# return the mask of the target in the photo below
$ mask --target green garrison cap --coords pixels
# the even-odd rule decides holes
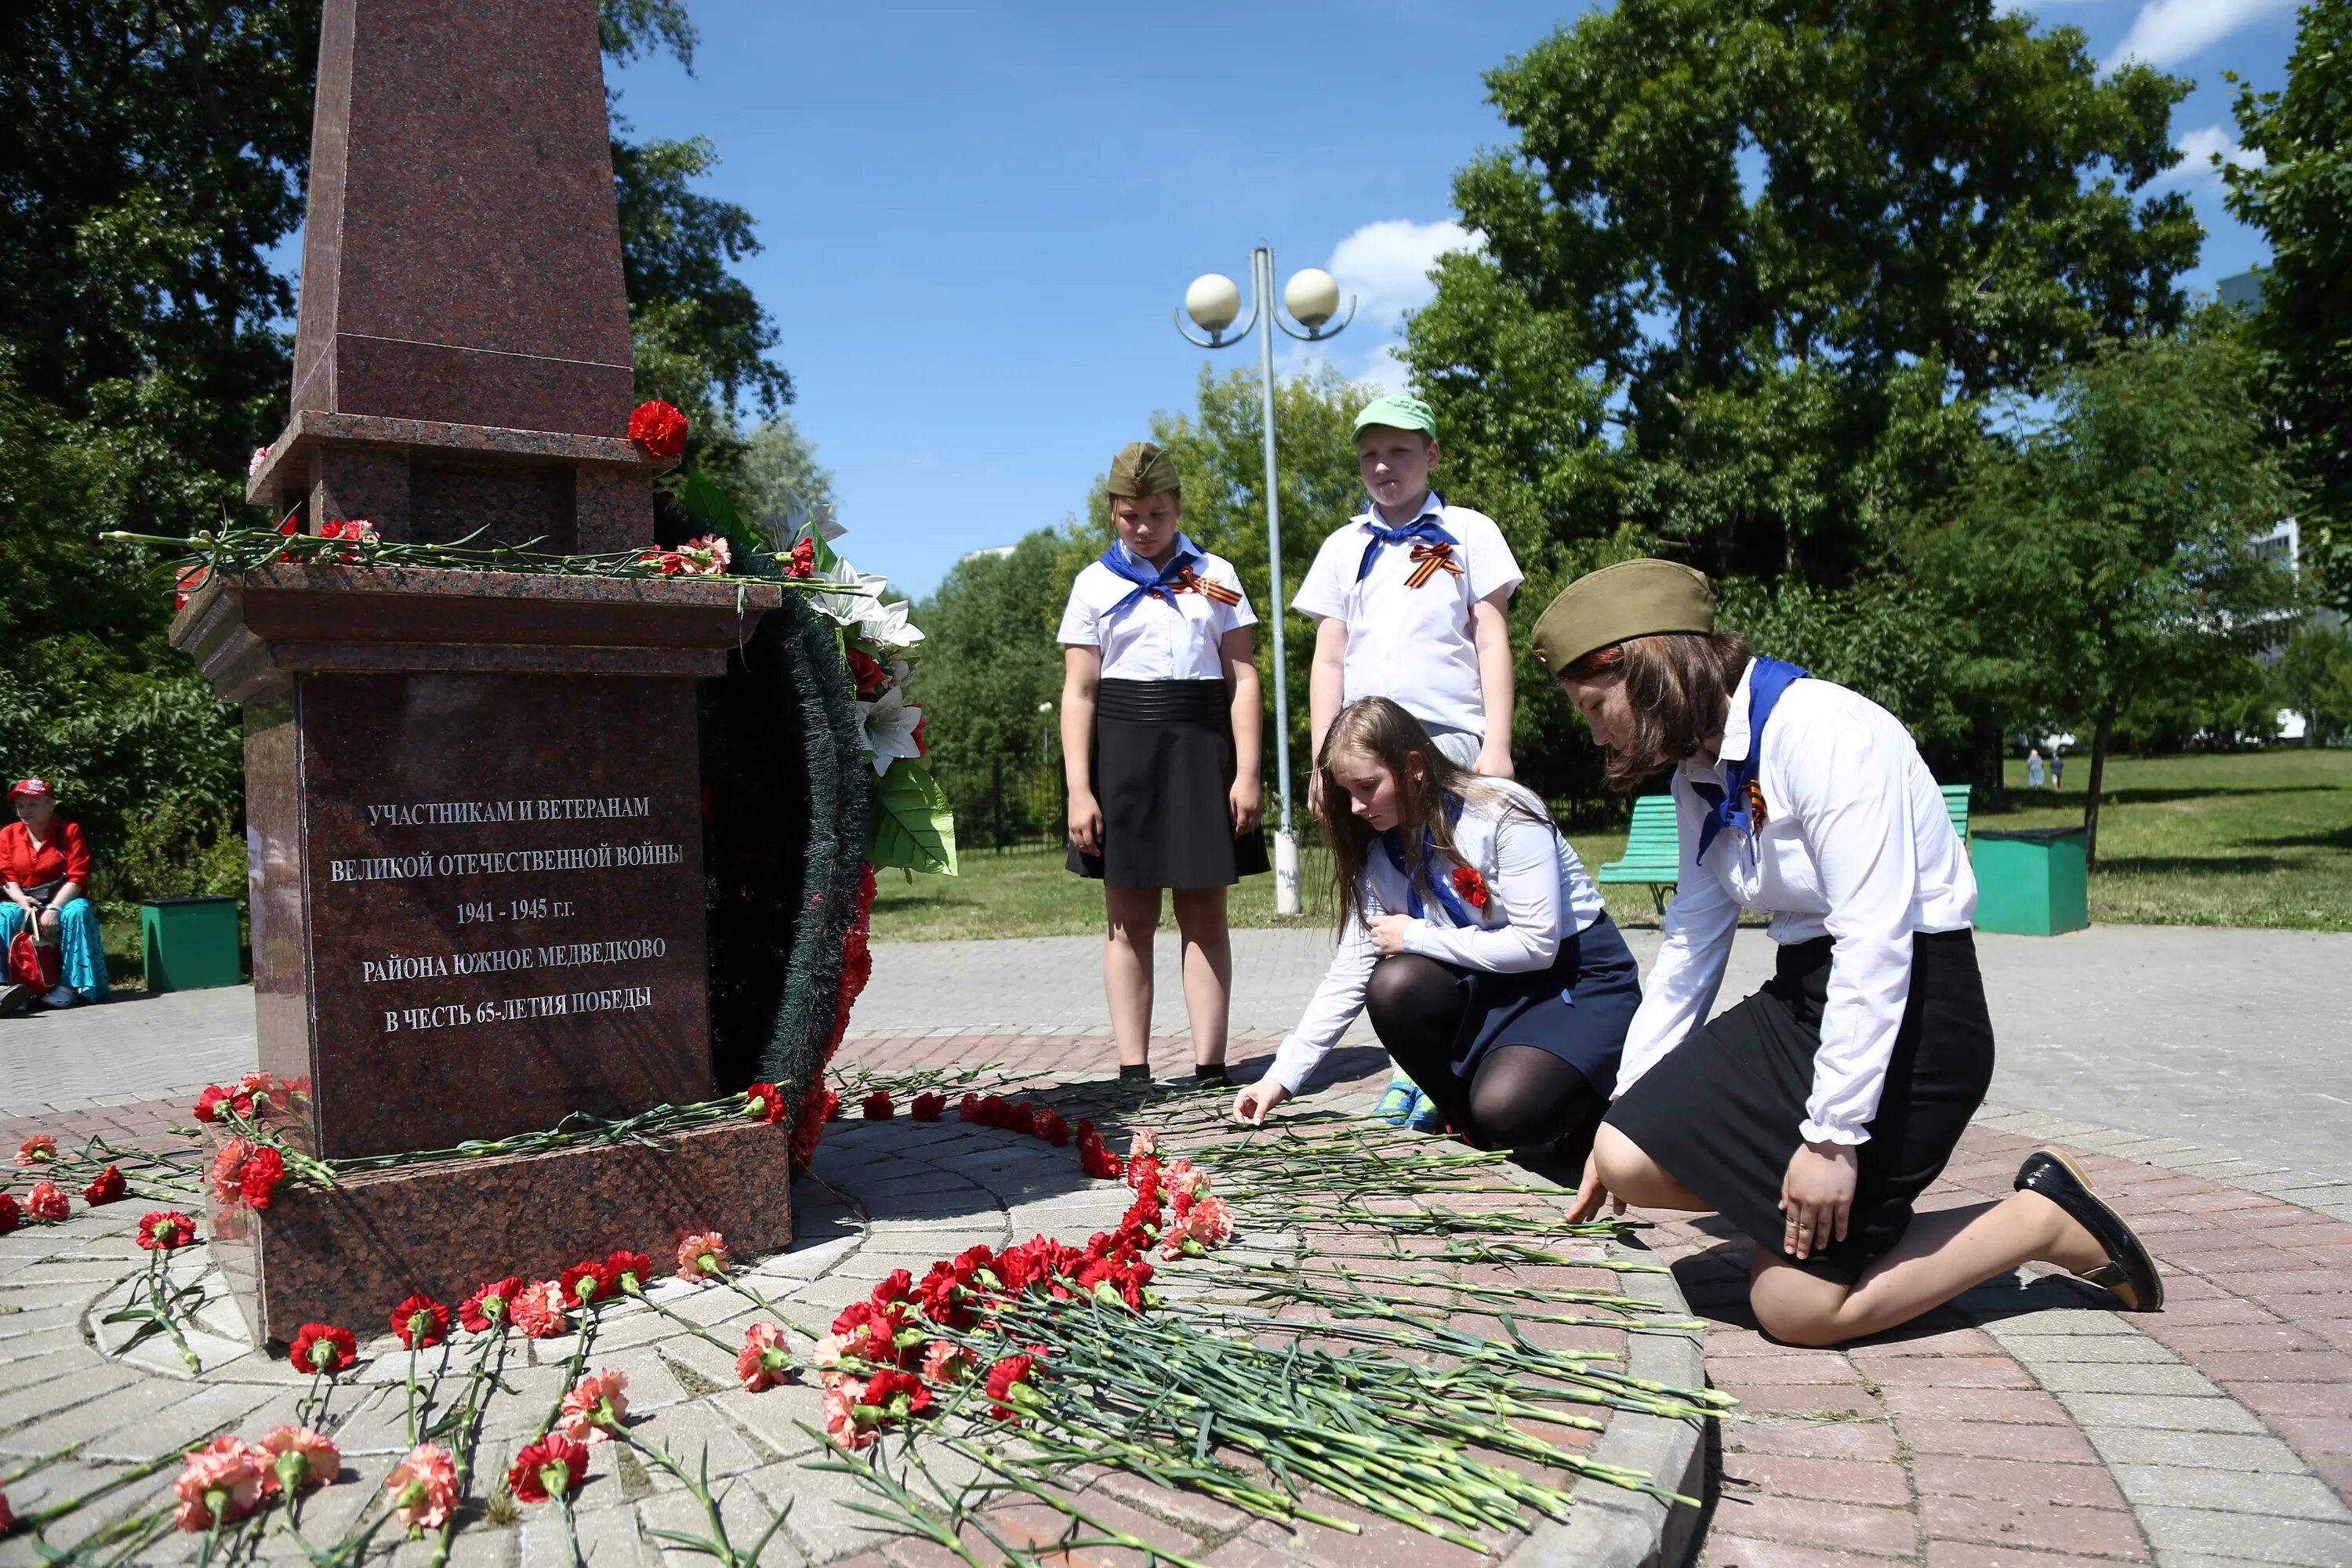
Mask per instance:
[[[1632,638],[1670,632],[1710,633],[1714,629],[1715,600],[1706,575],[1685,565],[1656,559],[1637,559],[1605,567],[1579,578],[1561,592],[1538,619],[1531,637],[1536,661],[1557,675],[1593,651]]]
[[[1181,480],[1172,460],[1164,449],[1150,442],[1132,442],[1121,450],[1112,463],[1107,486],[1108,494],[1114,497],[1137,497],[1167,492],[1181,492]]]
[[[1366,406],[1356,417],[1354,430],[1359,436],[1369,426],[1419,431],[1433,438],[1437,434],[1433,412],[1424,401],[1406,395],[1391,395],[1380,397]]]

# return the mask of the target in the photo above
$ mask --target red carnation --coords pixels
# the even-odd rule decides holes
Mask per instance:
[[[615,1281],[604,1261],[590,1259],[574,1265],[562,1271],[558,1281],[561,1299],[566,1306],[590,1306],[597,1301],[608,1299],[615,1292]]]
[[[202,1090],[193,1108],[193,1115],[199,1122],[213,1123],[221,1120],[220,1105],[230,1098],[231,1090],[220,1085],[210,1085]]]
[[[523,1281],[514,1276],[496,1281],[485,1283],[459,1307],[459,1321],[469,1332],[483,1332],[511,1322],[513,1302],[525,1288]]]
[[[824,1108],[823,1120],[827,1122],[842,1120],[842,1100],[837,1092],[828,1089],[824,1093]]]
[[[888,673],[883,665],[867,654],[853,647],[845,649],[845,653],[856,697],[861,700],[872,700],[879,696],[889,685]]]
[[[746,1093],[746,1114],[751,1119],[768,1123],[781,1122],[786,1115],[785,1098],[775,1084],[762,1082],[753,1084]]]
[[[299,1370],[333,1375],[350,1369],[356,1362],[356,1341],[350,1330],[326,1324],[311,1323],[301,1327],[289,1352],[289,1362]]]
[[[270,1207],[276,1186],[283,1180],[286,1170],[284,1159],[277,1149],[265,1145],[255,1150],[245,1162],[238,1176],[239,1188],[246,1202],[257,1211]]]
[[[869,1121],[889,1121],[895,1116],[895,1106],[891,1097],[887,1090],[877,1090],[864,1098],[861,1103],[864,1118]]]
[[[451,1318],[448,1307],[420,1293],[411,1295],[392,1310],[390,1322],[393,1331],[404,1345],[413,1350],[428,1348],[445,1342]]]
[[[806,579],[814,575],[814,541],[803,538],[793,546],[788,555],[785,574],[788,579]]]
[[[16,1199],[11,1194],[0,1193],[0,1237],[12,1233],[19,1227],[22,1218],[21,1209]]]
[[[1450,876],[1456,893],[1474,910],[1484,910],[1492,900],[1486,879],[1476,868],[1462,867],[1454,869]]]
[[[191,1244],[197,1239],[197,1223],[186,1215],[174,1211],[157,1211],[142,1216],[138,1228],[137,1245],[143,1249],[167,1251]],[[14,1208],[14,1200],[7,1200],[6,1206],[11,1212]]]
[[[902,1268],[894,1270],[873,1288],[869,1300],[877,1305],[886,1307],[908,1302],[912,1295],[914,1284],[910,1271]]]
[[[1036,1130],[1036,1106],[1025,1100],[1013,1106],[1005,1124],[1007,1129],[1022,1135],[1033,1135]]]
[[[1039,1358],[1025,1353],[1003,1358],[991,1366],[986,1379],[985,1391],[996,1415],[1008,1421],[1018,1421],[1021,1408],[1042,1402],[1034,1388],[1035,1371]]]
[[[605,1278],[610,1289],[622,1294],[641,1295],[643,1288],[652,1278],[652,1262],[648,1254],[621,1249],[612,1253],[606,1260]]]
[[[676,458],[685,449],[689,426],[685,416],[673,405],[656,398],[640,405],[632,414],[628,428],[629,438],[656,458]]]
[[[1121,1158],[1098,1141],[1082,1144],[1080,1155],[1082,1171],[1087,1176],[1098,1179],[1114,1179],[1121,1174],[1123,1167]]]
[[[1066,1121],[1058,1113],[1049,1110],[1037,1118],[1035,1124],[1035,1135],[1055,1148],[1066,1146],[1069,1141],[1070,1133]]]
[[[575,1491],[584,1479],[589,1458],[588,1447],[560,1433],[552,1433],[520,1450],[510,1467],[508,1477],[509,1489],[516,1499],[527,1502],[545,1502]]]
[[[116,1166],[110,1165],[91,1183],[84,1189],[85,1201],[91,1206],[99,1206],[118,1201],[125,1195],[127,1189],[125,1179]]]
[[[34,1218],[47,1222],[61,1222],[68,1217],[69,1206],[66,1193],[50,1181],[36,1182],[27,1195],[26,1209]]]
[[[940,1120],[947,1104],[945,1095],[935,1092],[926,1091],[916,1096],[909,1106],[911,1119],[920,1121],[937,1121]]]
[[[875,1408],[887,1419],[903,1419],[922,1414],[931,1404],[931,1396],[919,1377],[907,1372],[886,1368],[874,1373],[856,1403]]]

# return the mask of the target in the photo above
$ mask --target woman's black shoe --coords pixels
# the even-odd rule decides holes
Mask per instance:
[[[34,994],[31,988],[20,984],[12,983],[0,987],[0,1017],[12,1017],[21,1016],[28,1011]]]
[[[1223,1085],[1229,1081],[1225,1063],[1196,1064],[1193,1070],[1193,1076],[1196,1083]]]
[[[2162,1310],[2164,1289],[2153,1259],[2126,1223],[2091,1191],[2088,1176],[2065,1154],[2044,1149],[2026,1158],[2014,1182],[2016,1189],[2032,1191],[2054,1203],[2090,1232],[2108,1256],[2106,1263],[2076,1272],[2076,1277],[2108,1289],[2130,1310],[2155,1311]]]

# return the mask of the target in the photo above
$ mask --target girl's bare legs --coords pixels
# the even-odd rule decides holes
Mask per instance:
[[[1152,943],[1160,916],[1161,889],[1106,887],[1107,931],[1103,959],[1104,984],[1120,1066],[1147,1066],[1154,994]]]
[[[1232,963],[1227,910],[1227,888],[1177,889],[1171,895],[1181,942],[1183,985],[1195,1067],[1223,1065],[1226,1052],[1232,977]]]
[[[1873,1263],[1851,1287],[1811,1275],[1755,1243],[1750,1300],[1759,1324],[1773,1337],[1797,1345],[1825,1346],[1885,1331],[2025,1262],[2043,1261],[2074,1272],[2105,1261],[2105,1252],[2088,1230],[2040,1194],[2021,1191],[2000,1202],[1916,1215],[1896,1247]],[[1603,1183],[1613,1196],[1638,1207],[1711,1213],[1711,1208],[1615,1128],[1604,1125],[1596,1137],[1593,1156]]]

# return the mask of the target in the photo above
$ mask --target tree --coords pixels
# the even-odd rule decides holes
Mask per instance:
[[[1482,248],[1440,261],[1437,300],[1410,324],[1407,360],[1447,429],[1466,432],[1498,457],[1496,482],[1523,485],[1564,544],[1608,541],[1623,528],[1708,570],[1840,587],[1885,566],[1893,542],[1869,485],[1939,483],[1877,460],[1891,429],[1924,379],[1940,402],[2010,389],[2105,339],[2171,326],[2184,308],[2175,279],[2194,262],[2202,234],[2180,192],[2137,201],[2130,195],[2174,163],[2168,117],[2188,84],[2135,64],[2101,79],[2079,30],[2047,31],[1981,0],[1625,0],[1556,33],[1486,79],[1518,145],[1479,158],[1455,178],[1454,199]]]
[[[2257,556],[2252,542],[2288,510],[2295,496],[2279,456],[2267,446],[2252,389],[2253,356],[2232,314],[2218,308],[2201,313],[2185,331],[2119,343],[2062,372],[2049,386],[2049,416],[2026,426],[2013,451],[1996,449],[1957,490],[1948,522],[1924,530],[1915,543],[1917,580],[1942,584],[1976,661],[2001,664],[2024,710],[2092,733],[2084,817],[2088,858],[2095,867],[2104,769],[2120,717],[2134,701],[2171,689],[2216,686],[2215,672],[2242,668],[2275,634],[2294,594],[2287,574]]]
[[[2228,205],[2234,216],[2263,233],[2273,250],[2255,326],[2271,405],[2289,429],[2294,467],[2309,491],[2310,510],[2303,520],[2305,548],[2325,589],[2339,608],[2352,609],[2352,299],[2343,281],[2352,275],[2352,0],[2313,0],[2302,9],[2285,89],[2259,94],[2242,87],[2234,107],[2243,145],[2264,160],[2223,167]]]
[[[2340,626],[2315,618],[2294,628],[2284,647],[2281,671],[2288,704],[2306,719],[2306,744],[2319,745],[2352,733],[2352,637]]]
[[[743,438],[744,450],[738,469],[743,512],[753,521],[786,514],[792,498],[809,507],[834,502],[833,474],[816,461],[814,446],[800,431],[789,413],[781,410],[751,430]]]

